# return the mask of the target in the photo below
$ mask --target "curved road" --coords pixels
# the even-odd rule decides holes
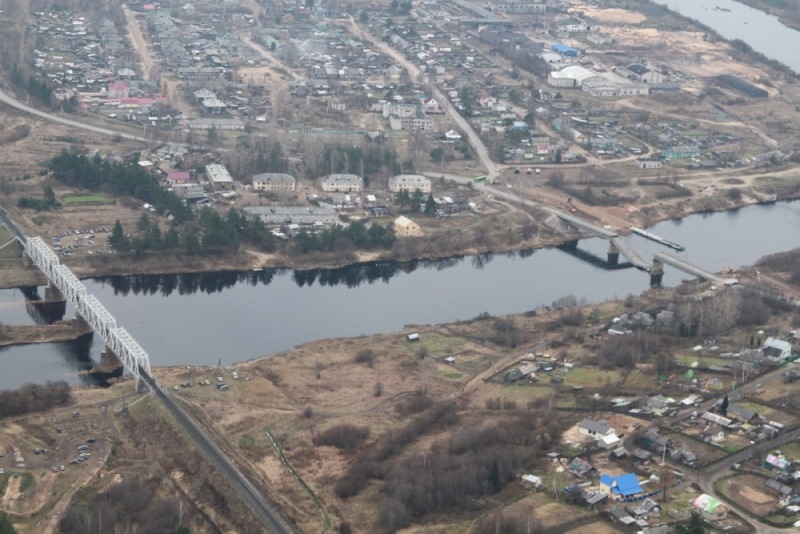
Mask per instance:
[[[152,142],[146,138],[84,123],[79,121],[66,118],[51,114],[32,107],[15,99],[10,95],[0,90],[0,102],[19,110],[54,122],[108,136],[119,136],[126,139],[147,143]]]

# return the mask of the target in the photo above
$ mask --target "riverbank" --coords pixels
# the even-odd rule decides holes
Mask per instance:
[[[251,250],[244,250],[221,257],[202,257],[176,253],[166,254],[153,253],[141,255],[126,254],[74,257],[65,262],[80,279],[108,276],[126,276],[213,272],[237,272],[261,269],[294,269],[298,270],[333,269],[380,261],[434,261],[453,257],[498,254],[557,246],[572,238],[565,234],[550,233],[514,243],[497,245],[491,243],[446,251],[441,254],[425,253],[408,255],[399,250],[354,252],[345,258],[340,254],[309,257],[267,254]],[[615,228],[621,235],[629,235],[631,226],[648,227],[663,221],[683,218],[694,214],[720,212],[741,208],[760,203],[756,196],[746,194],[737,200],[722,194],[705,197],[693,197],[641,206],[607,207],[585,206],[577,215],[595,223],[602,224],[607,211],[627,210],[628,228]],[[21,261],[5,260],[0,271],[0,290],[28,285],[44,285],[46,281],[36,268],[23,266]],[[800,199],[800,191],[791,190],[779,197],[781,201]]]
[[[90,329],[75,329],[70,321],[60,321],[50,325],[2,325],[2,330],[0,330],[0,347],[44,343],[53,343],[69,341],[73,341],[90,332]]]
[[[794,8],[794,5],[788,6],[784,3],[784,8],[777,7],[774,3],[762,0],[736,0],[737,2],[774,16],[784,25],[793,29],[800,31],[800,12],[793,16],[786,12],[786,8],[789,7]]]

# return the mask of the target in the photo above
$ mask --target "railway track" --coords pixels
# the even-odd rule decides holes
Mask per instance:
[[[223,474],[236,492],[260,521],[264,524],[266,531],[272,534],[290,534],[294,532],[283,519],[278,512],[272,509],[261,494],[252,484],[194,421],[163,389],[151,376],[144,376],[144,380],[152,389],[163,403],[166,408],[210,462]]]

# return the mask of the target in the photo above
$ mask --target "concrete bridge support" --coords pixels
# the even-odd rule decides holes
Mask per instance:
[[[651,286],[657,287],[661,285],[664,272],[664,266],[663,262],[659,261],[658,259],[654,259],[652,265],[650,269],[650,280]]]
[[[569,240],[562,244],[563,248],[570,250],[575,250],[577,249],[579,240],[577,239],[573,239],[575,240]]]
[[[607,255],[607,260],[609,265],[613,266],[619,264],[619,260],[620,252],[616,246],[613,241],[609,241],[609,247]]]
[[[72,319],[71,324],[73,331],[78,332],[87,332],[92,331],[92,327],[80,314],[76,314],[74,318]]]
[[[101,354],[101,359],[100,366],[110,369],[118,369],[124,365],[107,345]]]
[[[62,302],[66,302],[66,298],[62,292],[50,282],[45,288],[45,292],[43,302],[45,303]]]

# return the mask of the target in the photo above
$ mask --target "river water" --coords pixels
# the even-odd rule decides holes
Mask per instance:
[[[210,365],[221,361],[225,365],[290,349],[300,343],[329,337],[367,335],[400,330],[407,324],[433,324],[473,318],[483,312],[495,315],[523,312],[547,305],[566,294],[595,302],[642,292],[650,286],[649,274],[632,268],[608,269],[598,267],[593,257],[604,261],[609,243],[600,239],[585,239],[578,244],[582,257],[554,247],[521,253],[468,257],[434,262],[378,263],[338,269],[309,271],[267,270],[261,272],[101,278],[84,281],[90,293],[94,293],[150,354],[152,366],[183,364]],[[675,254],[711,271],[748,265],[766,254],[787,250],[800,244],[800,201],[752,207],[721,213],[695,215],[658,224],[649,230],[686,247],[686,252]],[[20,386],[23,382],[65,378],[74,383],[86,383],[87,377],[76,374],[98,359],[103,344],[97,335],[93,341],[15,347],[0,352],[4,372],[0,376],[0,389]],[[0,321],[7,323],[34,323],[26,314],[24,297],[18,290],[0,291]],[[674,252],[634,234],[625,238],[648,261],[656,251]],[[687,276],[667,266],[662,285],[674,286]]]
[[[800,56],[796,52],[800,47],[800,32],[783,24],[777,17],[733,0],[651,0],[655,3],[666,6],[671,10],[697,21],[714,30],[723,37],[730,40],[739,39],[747,43],[755,50],[786,65],[796,72],[800,73]]]

